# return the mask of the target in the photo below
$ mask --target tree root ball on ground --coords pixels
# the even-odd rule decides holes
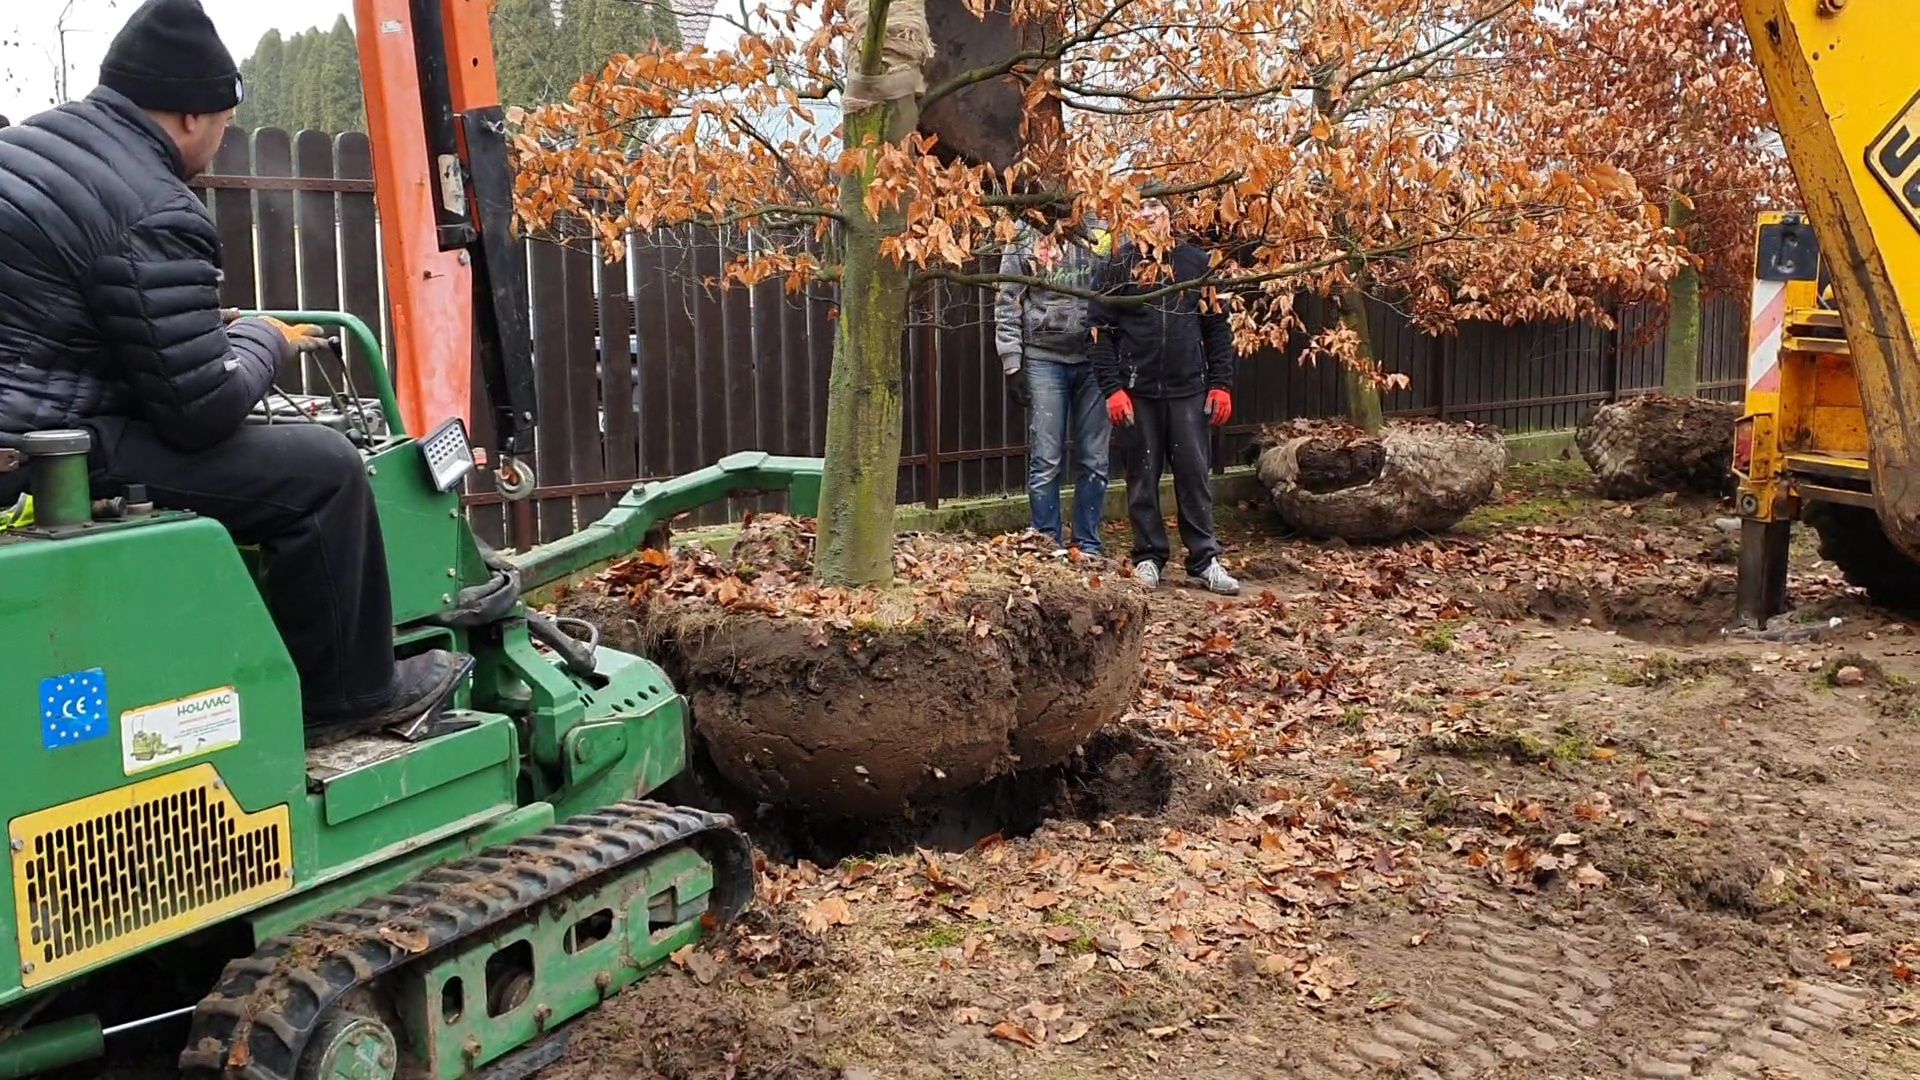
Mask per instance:
[[[1608,498],[1629,499],[1670,492],[1722,495],[1731,490],[1734,429],[1742,408],[1737,404],[1655,394],[1599,406],[1579,429],[1575,438],[1582,455],[1595,474],[1599,491]]]
[[[563,613],[597,622],[607,643],[659,661],[690,701],[694,727],[720,777],[752,797],[824,818],[877,818],[971,788],[1007,773],[1056,764],[1131,706],[1142,676],[1141,643],[1146,611],[1145,594],[1103,565],[1068,560],[1049,541],[1031,536],[978,541],[907,535],[896,548],[896,583],[886,589],[841,589],[817,585],[810,578],[811,524],[777,516],[751,521],[726,561],[702,549],[649,554],[616,566],[563,601]]]
[[[1479,425],[1436,422],[1392,422],[1376,437],[1341,423],[1299,421],[1271,428],[1261,436],[1257,472],[1283,522],[1309,536],[1357,541],[1383,541],[1418,532],[1439,532],[1450,528],[1491,497],[1508,458],[1499,431]]]

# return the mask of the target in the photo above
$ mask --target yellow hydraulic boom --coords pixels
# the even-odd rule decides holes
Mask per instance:
[[[1746,411],[1738,429],[1734,456],[1743,517],[1738,618],[1760,624],[1785,608],[1788,530],[1797,518],[1819,532],[1822,554],[1838,563],[1850,581],[1884,600],[1920,604],[1920,363],[1920,70],[1912,61],[1920,42],[1917,0],[1741,0],[1743,15],[1804,200],[1804,212],[1762,214],[1759,224]]]
[[[1805,213],[1816,231],[1849,345],[1870,437],[1872,493],[1887,538],[1908,555],[1920,560],[1920,474],[1915,468],[1920,448],[1920,91],[1920,22],[1914,0],[1742,0],[1744,17],[1774,105],[1791,165],[1803,192]]]

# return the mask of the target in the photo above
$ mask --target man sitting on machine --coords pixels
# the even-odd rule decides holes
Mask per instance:
[[[362,456],[340,433],[319,425],[252,425],[245,418],[269,390],[277,368],[316,331],[260,317],[223,322],[219,293],[221,248],[214,223],[186,181],[209,167],[243,94],[238,69],[197,0],[147,0],[111,42],[94,92],[0,131],[0,440],[38,430],[82,428],[92,436],[91,466],[97,489],[143,484],[155,503],[217,519],[241,544],[257,544],[263,555],[266,600],[300,675],[309,743],[328,742],[414,719],[447,699],[465,672],[463,659],[437,649],[396,662],[387,564],[375,502]],[[18,493],[0,491],[0,507]]]

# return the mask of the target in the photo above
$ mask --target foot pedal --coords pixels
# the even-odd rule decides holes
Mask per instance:
[[[453,677],[442,694],[416,717],[389,725],[385,728],[386,732],[408,742],[422,742],[444,735],[478,726],[480,721],[458,717],[449,717],[447,708],[458,689],[473,672],[476,663],[471,656],[461,655]]]

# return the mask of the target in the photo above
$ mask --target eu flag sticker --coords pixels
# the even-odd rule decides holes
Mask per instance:
[[[112,727],[106,704],[107,686],[103,669],[94,669],[43,679],[40,685],[40,701],[42,716],[43,748],[56,751],[106,736]]]

